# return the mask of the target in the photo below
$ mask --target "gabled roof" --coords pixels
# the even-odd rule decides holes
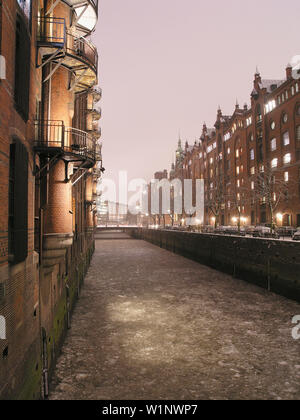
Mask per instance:
[[[285,82],[285,80],[271,79],[263,79],[259,85],[260,88],[263,89],[265,88],[269,94],[270,93],[273,92],[273,91]]]

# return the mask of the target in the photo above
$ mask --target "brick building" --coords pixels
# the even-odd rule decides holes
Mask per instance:
[[[70,315],[94,249],[93,233],[96,220],[96,193],[97,181],[102,171],[101,146],[99,142],[101,132],[97,125],[102,112],[95,104],[101,99],[101,90],[97,88],[98,54],[89,37],[96,26],[98,11],[98,0],[1,0],[0,5],[0,53],[6,65],[6,78],[0,79],[0,220],[1,228],[0,251],[0,315],[5,321],[5,339],[0,339],[0,399],[34,399],[48,396],[48,382],[66,330],[70,324]]]
[[[183,151],[180,143],[176,153],[176,164],[172,167],[171,178],[188,179],[205,179],[205,225],[242,225],[275,224],[279,226],[300,226],[300,79],[300,65],[296,63],[293,67],[289,64],[286,69],[286,77],[281,80],[263,80],[257,70],[255,75],[250,108],[246,104],[241,109],[237,102],[233,114],[229,116],[225,116],[219,108],[214,128],[208,128],[204,123],[200,141],[192,145],[186,144]]]

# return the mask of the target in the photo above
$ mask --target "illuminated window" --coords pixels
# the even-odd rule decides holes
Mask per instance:
[[[271,161],[271,166],[272,168],[276,168],[278,165],[278,160],[279,159],[275,158]]]
[[[240,173],[240,168],[241,167],[237,166],[236,171],[237,175],[241,174]]]
[[[283,160],[284,164],[289,164],[291,161],[291,155],[292,154],[289,153],[285,154]]]
[[[276,126],[275,122],[273,120],[270,125],[271,129],[274,130]]]
[[[287,123],[288,119],[288,115],[285,113],[284,112],[282,119],[284,123]]]
[[[284,173],[284,181],[287,182],[289,181],[289,172],[287,171],[285,172]]]
[[[251,189],[254,190],[255,189],[255,185],[254,181],[251,181]]]
[[[224,140],[225,142],[231,138],[231,133],[229,132],[224,135]]]
[[[236,153],[236,158],[239,158],[239,150],[237,148]]]
[[[250,152],[250,160],[254,160],[255,158],[255,156],[254,149],[251,149]]]
[[[271,151],[275,151],[277,147],[277,143],[276,138],[273,138],[271,141]]]
[[[265,106],[265,113],[269,113],[270,112],[274,109],[276,108],[276,101],[274,100],[272,100],[268,102]]]
[[[255,167],[253,167],[255,166],[251,167],[250,171],[251,175],[254,175],[255,173]]]
[[[290,144],[289,132],[284,132],[283,135],[283,145],[286,146]]]
[[[228,156],[229,155],[231,151],[230,147],[228,147],[227,152]]]

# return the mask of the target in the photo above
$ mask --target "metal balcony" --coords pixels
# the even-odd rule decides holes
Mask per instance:
[[[61,18],[47,17],[38,17],[38,24],[37,39],[39,46],[44,46],[46,47],[50,45],[57,48],[63,48],[66,42],[66,26],[65,19]]]
[[[98,18],[98,0],[63,0],[67,3],[74,9],[76,18],[74,23],[78,31],[80,31],[84,36],[94,31]]]
[[[35,130],[34,151],[47,157],[60,156],[64,160],[68,162],[79,162],[86,167],[93,167],[96,161],[96,144],[92,137],[87,132],[71,127],[66,127],[62,121],[52,121],[47,120],[43,121],[35,121]]]
[[[93,168],[93,178],[96,180],[100,178],[102,174],[102,172],[100,167],[95,167],[97,168]]]
[[[101,127],[98,126],[98,124],[92,124],[92,127],[89,131],[88,129],[88,133],[95,139],[93,140],[98,140],[101,136],[102,134]]]
[[[102,115],[102,111],[100,107],[94,107],[92,108],[87,110],[87,113],[92,116],[92,117],[94,121],[98,121],[101,117]]]
[[[95,150],[95,158],[97,162],[101,162],[101,166],[100,170],[102,167],[102,144],[100,143],[96,143]]]
[[[90,91],[91,95],[92,93],[94,103],[96,103],[100,101],[102,97],[102,89],[98,87],[99,88],[92,88]]]
[[[54,67],[51,72],[46,78],[44,82],[50,79],[57,69],[61,66],[63,66],[70,70],[75,76],[74,80],[69,89],[78,92],[84,91],[93,87],[97,81],[98,57],[97,48],[89,41],[83,37],[75,36],[67,30],[65,20],[61,18],[47,17],[38,17],[38,31],[37,42],[42,58],[41,67],[50,62],[54,63]]]

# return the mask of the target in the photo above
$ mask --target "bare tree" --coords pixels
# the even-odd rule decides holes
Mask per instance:
[[[270,215],[271,225],[271,232],[272,234],[275,227],[275,212],[281,202],[289,197],[289,185],[293,181],[286,182],[284,179],[283,172],[276,169],[277,168],[266,167],[263,172],[259,172],[253,179],[253,183],[252,188],[255,201],[261,205],[265,205],[268,210]]]
[[[249,189],[243,186],[236,186],[234,190],[231,194],[228,195],[227,200],[231,202],[230,203],[231,207],[236,210],[237,216],[237,222],[238,230],[240,233],[241,229],[241,221],[243,213],[243,210],[250,201],[251,199],[249,193]]]
[[[224,188],[222,180],[222,177],[219,175],[214,182],[212,179],[211,182],[208,186],[207,193],[206,205],[211,212],[214,216],[215,220],[215,228],[219,226],[220,222],[220,216],[225,204],[225,198]]]

